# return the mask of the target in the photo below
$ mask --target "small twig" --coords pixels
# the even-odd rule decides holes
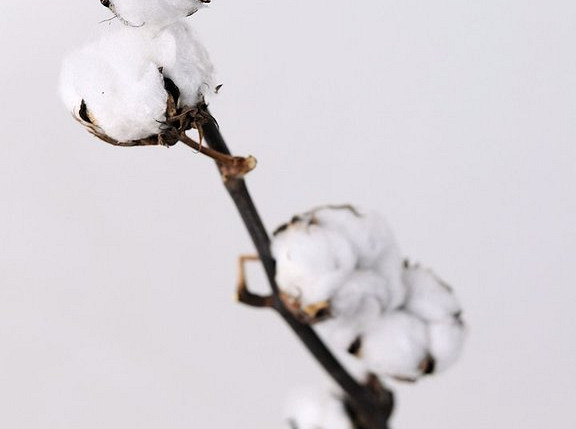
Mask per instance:
[[[179,134],[179,140],[186,145],[199,152],[213,159],[217,162],[223,177],[228,178],[233,178],[242,177],[256,167],[256,160],[253,156],[244,157],[232,156],[232,155],[220,152],[209,147],[204,146],[191,138],[184,133]],[[203,131],[199,130],[200,136],[203,136]]]
[[[260,258],[256,255],[241,255],[238,259],[238,281],[236,294],[238,301],[249,306],[260,308],[274,308],[274,299],[272,295],[268,296],[261,296],[253,293],[248,289],[246,272],[245,268],[246,262],[260,261]]]

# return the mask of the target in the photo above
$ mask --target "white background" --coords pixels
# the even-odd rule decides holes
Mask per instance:
[[[212,7],[193,17],[225,84],[211,106],[231,147],[239,154],[254,154],[261,164],[248,180],[269,229],[296,213],[322,203],[352,202],[386,213],[406,256],[431,266],[455,287],[464,305],[471,332],[464,357],[452,370],[414,385],[396,387],[398,406],[393,422],[394,429],[575,428],[574,400],[576,391],[575,268],[576,6],[569,0],[412,0],[373,0],[358,2],[335,0],[214,0]],[[293,386],[326,383],[325,376],[274,313],[245,308],[233,302],[236,255],[253,249],[210,161],[183,147],[122,149],[103,144],[82,130],[61,106],[57,96],[57,79],[62,56],[107,27],[99,22],[110,15],[97,1],[4,1],[0,3],[1,89],[0,202],[0,427],[4,429],[246,428],[261,429],[279,427],[283,399]],[[259,271],[253,270],[253,283],[264,287]]]

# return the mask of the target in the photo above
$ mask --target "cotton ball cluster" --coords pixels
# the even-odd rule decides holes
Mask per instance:
[[[354,427],[345,409],[342,399],[337,395],[328,391],[312,388],[307,388],[294,391],[287,402],[285,410],[285,419],[291,429],[353,429]]]
[[[167,104],[169,93],[178,100],[178,106],[195,106],[213,87],[212,79],[213,69],[207,54],[187,23],[180,21],[162,28],[151,27],[144,29],[125,27],[106,33],[97,41],[72,54],[64,61],[60,85],[61,96],[67,108],[91,130],[120,142],[129,142],[148,138],[161,133],[165,127]]]
[[[417,265],[410,265],[401,258],[398,248],[386,223],[377,215],[361,213],[351,206],[329,206],[313,210],[295,217],[276,231],[272,243],[272,251],[277,263],[276,280],[287,305],[301,320],[313,324],[314,328],[349,372],[359,381],[365,382],[370,373],[382,379],[389,378],[405,381],[414,381],[424,375],[446,369],[456,360],[463,346],[465,331],[461,316],[461,307],[451,289],[429,270]]]
[[[190,16],[206,5],[211,0],[101,0],[102,4],[110,9],[120,20],[129,25],[139,27],[149,24],[156,25],[161,25],[170,23],[184,17]]]

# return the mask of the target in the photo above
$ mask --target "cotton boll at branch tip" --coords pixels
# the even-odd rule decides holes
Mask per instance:
[[[164,25],[193,14],[210,3],[210,0],[101,0],[102,5],[108,8],[124,23],[130,26],[137,27],[141,27],[147,25]]]
[[[174,131],[180,124],[169,120],[169,115],[179,114],[204,103],[204,96],[213,89],[212,78],[213,71],[206,52],[186,23],[180,22],[163,28],[136,29],[125,27],[106,33],[97,41],[72,54],[64,61],[60,83],[60,92],[65,105],[89,131],[109,143],[125,145],[148,144],[168,144],[168,139],[161,140],[158,136],[168,136],[168,131]]]
[[[353,429],[353,425],[346,411],[342,398],[338,395],[329,391],[316,388],[309,387],[299,389],[291,394],[286,403],[284,414],[284,418],[290,429]]]
[[[434,362],[429,352],[430,342],[427,326],[423,321],[408,313],[401,311],[394,311],[384,315],[371,325],[367,329],[362,337],[359,352],[359,356],[365,363],[370,372],[381,378],[390,377],[402,381],[415,381],[423,375],[433,371]]]
[[[408,293],[405,306],[407,310],[427,321],[437,321],[448,320],[460,314],[462,310],[460,305],[454,293],[450,287],[436,276],[431,270],[424,268],[419,265],[414,265],[406,264],[404,271],[404,281],[407,287]]]

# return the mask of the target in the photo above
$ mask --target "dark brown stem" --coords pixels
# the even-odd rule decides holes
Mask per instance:
[[[369,385],[361,385],[347,372],[309,325],[300,322],[285,306],[280,297],[280,292],[275,280],[275,261],[272,256],[270,248],[270,240],[243,178],[238,176],[226,176],[219,165],[225,186],[235,204],[252,239],[264,268],[272,291],[273,307],[288,324],[320,364],[341,387],[346,392],[349,405],[354,411],[358,427],[362,429],[388,429],[388,421],[393,409],[393,395],[388,391],[376,393]],[[209,122],[202,125],[203,134],[208,145],[217,152],[232,156],[215,122]]]

